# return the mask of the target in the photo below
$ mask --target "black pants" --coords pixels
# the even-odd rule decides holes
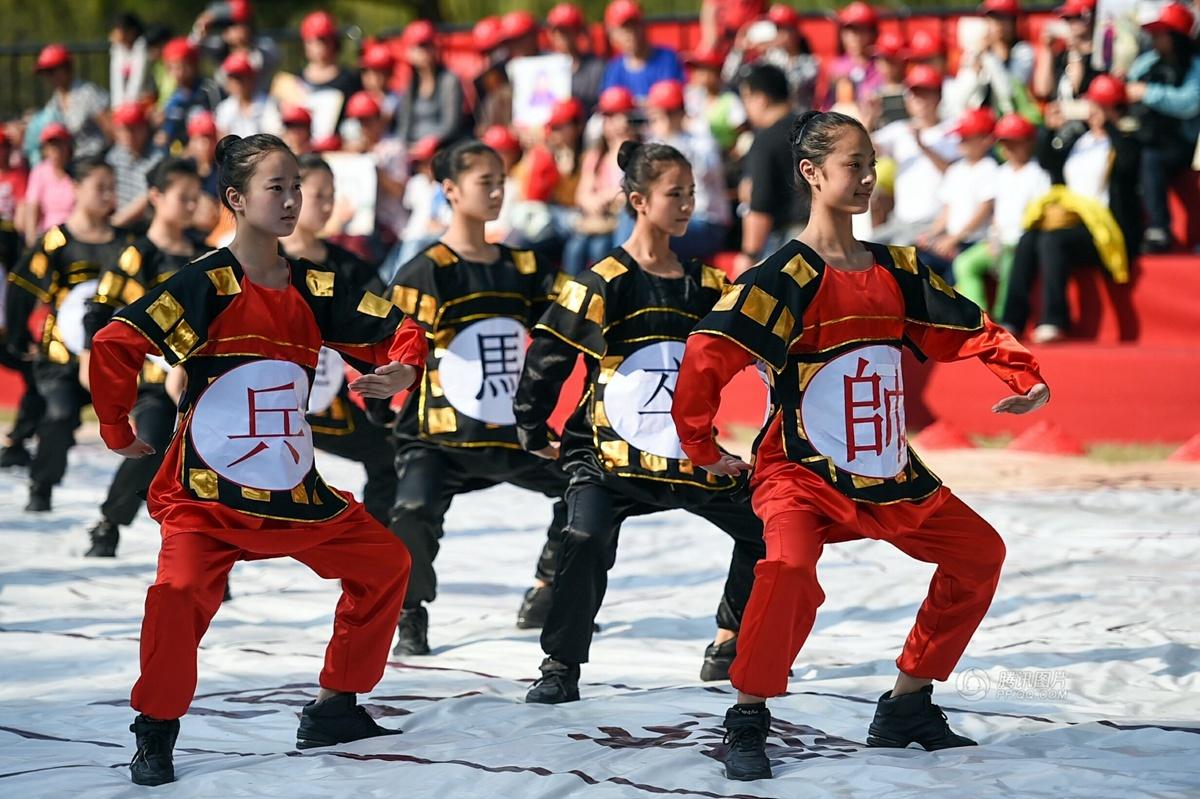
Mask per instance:
[[[1079,225],[1052,231],[1029,230],[1022,235],[1016,247],[1004,305],[1003,322],[1007,326],[1018,331],[1024,330],[1030,311],[1030,296],[1035,278],[1041,276],[1041,309],[1040,324],[1049,324],[1066,330],[1070,323],[1066,292],[1071,270],[1076,267],[1100,265],[1101,260],[1091,235],[1085,226]]]
[[[136,459],[123,458],[114,475],[106,498],[101,507],[102,518],[119,526],[126,526],[132,522],[145,499],[146,493],[163,460],[174,431],[177,412],[176,406],[162,386],[152,384],[140,388],[131,415],[138,438],[154,447],[156,454]]]
[[[672,509],[683,509],[708,521],[734,539],[732,558],[716,617],[717,627],[737,631],[754,581],[754,567],[765,555],[762,522],[753,512],[745,493],[738,491],[706,495],[697,502],[698,489],[645,480],[615,477],[599,472],[598,466],[580,465],[572,469],[572,479],[565,496],[568,517],[553,590],[553,602],[540,638],[544,653],[563,663],[576,664],[587,663],[595,620],[607,589],[607,573],[614,566],[621,523],[627,518]]]
[[[66,471],[68,451],[75,445],[75,432],[81,423],[81,412],[84,406],[90,403],[90,395],[78,382],[78,363],[58,364],[38,361],[32,366],[36,386],[45,403],[45,410],[37,425],[38,446],[29,469],[32,484],[39,486],[54,486],[60,483]]]
[[[553,516],[536,569],[536,578],[550,584],[555,581],[555,568],[567,514],[562,497],[568,482],[566,474],[555,464],[523,451],[498,447],[476,448],[439,447],[421,442],[410,442],[400,446],[395,463],[399,482],[389,526],[408,548],[413,561],[404,606],[410,609],[435,600],[437,581],[433,563],[439,551],[444,518],[455,496],[504,483],[537,492],[554,499]]]
[[[387,525],[397,489],[397,477],[395,465],[395,448],[387,431],[370,422],[362,410],[348,399],[341,400],[348,417],[348,432],[340,434],[324,433],[314,429],[313,438],[314,446],[318,449],[362,464],[367,475],[363,491],[363,503],[368,513],[382,524]],[[321,424],[318,419],[314,424]]]
[[[16,446],[23,446],[26,441],[34,437],[37,431],[37,427],[45,410],[45,402],[38,391],[33,375],[33,367],[29,361],[10,355],[0,340],[0,365],[18,373],[25,387],[18,405],[13,427],[7,437],[10,444]]]
[[[1195,146],[1194,142],[1184,142],[1171,139],[1164,142],[1143,146],[1141,150],[1141,182],[1142,198],[1150,228],[1166,232],[1170,231],[1170,217],[1168,199],[1168,189],[1174,178],[1190,165]]]

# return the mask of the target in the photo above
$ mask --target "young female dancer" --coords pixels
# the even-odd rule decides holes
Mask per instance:
[[[386,525],[395,494],[397,482],[394,464],[395,449],[385,435],[369,421],[364,410],[352,401],[343,376],[344,363],[334,350],[325,347],[320,355],[321,368],[315,383],[324,387],[310,398],[308,421],[312,429],[316,448],[361,463],[366,471],[366,482],[363,489],[363,503],[369,513],[382,524]],[[335,196],[333,172],[327,162],[317,155],[310,154],[299,157],[304,202],[294,232],[280,241],[288,258],[307,260],[323,266],[355,289],[384,295],[384,284],[374,267],[347,250],[321,239],[320,234],[333,212]]]
[[[75,444],[74,433],[79,426],[81,410],[90,400],[79,380],[78,352],[83,348],[82,312],[74,315],[74,324],[63,327],[57,319],[65,304],[82,306],[94,293],[102,266],[114,262],[132,239],[109,224],[116,202],[114,173],[101,157],[91,156],[74,160],[68,168],[75,189],[75,206],[65,222],[46,231],[8,277],[12,287],[6,299],[6,317],[9,333],[8,344],[13,354],[24,357],[30,348],[29,318],[40,301],[50,307],[33,362],[34,382],[46,405],[37,427],[38,448],[30,464],[30,494],[26,512],[49,512],[52,492],[66,472],[68,450]]]
[[[639,145],[629,141],[621,146],[619,159],[628,206],[636,221],[629,240],[566,285],[536,327],[514,406],[522,445],[541,457],[560,460],[572,478],[565,496],[568,514],[549,615],[543,628],[541,677],[528,691],[526,702],[555,703],[577,700],[580,665],[588,660],[594,621],[603,600],[622,522],[630,517],[679,507],[706,519],[734,539],[733,557],[717,615],[718,637],[706,651],[701,679],[724,679],[736,649],[736,636],[753,579],[754,564],[763,556],[762,527],[745,498],[743,479],[705,474],[682,452],[669,414],[678,366],[688,333],[699,318],[710,311],[728,287],[723,273],[694,259],[681,263],[668,244],[688,227],[696,198],[691,166],[679,151],[665,144]],[[546,425],[562,387],[582,352],[587,368],[586,396],[566,425],[561,445],[550,442]]]
[[[104,265],[94,297],[89,302],[83,317],[85,348],[80,354],[80,382],[87,387],[91,338],[111,320],[115,312],[143,296],[150,289],[171,277],[197,256],[197,246],[186,234],[193,222],[201,190],[195,163],[187,159],[165,158],[148,174],[148,197],[155,214],[146,235],[127,247],[117,260]],[[89,532],[91,544],[86,557],[115,557],[121,528],[132,523],[174,431],[177,409],[175,400],[168,394],[166,362],[148,360],[141,369],[137,398],[131,414],[139,437],[155,450],[155,454],[139,459],[124,459],[113,476],[106,499],[100,507],[101,519]]]
[[[408,387],[419,374],[425,357],[424,335],[383,298],[351,287],[335,273],[305,261],[280,256],[278,240],[292,233],[302,204],[297,159],[276,136],[259,134],[244,138],[225,136],[217,151],[221,200],[235,217],[238,232],[230,246],[204,256],[123,309],[93,339],[90,373],[101,434],[108,446],[126,457],[145,457],[154,450],[128,426],[139,372],[147,355],[161,354],[171,366],[182,364],[189,379],[180,403],[181,422],[147,496],[149,512],[161,524],[163,537],[156,583],[148,591],[141,640],[141,675],[131,694],[138,751],[130,767],[134,783],[151,785],[174,781],[172,748],[196,687],[198,644],[220,603],[229,570],[236,561],[289,555],[343,586],[316,700],[302,708],[297,747],[327,745],[386,734],[356,702],[355,692],[370,691],[382,676],[393,627],[402,605],[410,558],[402,545],[347,494],[327,486],[313,466],[312,434],[303,417],[321,343],[336,347],[366,372],[351,386],[365,396],[384,397]]]
[[[785,693],[789,670],[809,632],[823,597],[814,568],[825,543],[866,537],[885,540],[919,560],[938,564],[929,592],[899,657],[896,686],[880,698],[867,745],[903,747],[915,741],[928,750],[974,744],[950,730],[943,713],[931,700],[932,681],[947,679],[987,610],[997,585],[1005,551],[1000,535],[945,487],[907,446],[900,361],[902,343],[943,362],[978,357],[1017,394],[995,404],[996,412],[1025,413],[1045,404],[1050,394],[1030,353],[916,258],[914,248],[865,244],[853,239],[851,217],[866,210],[875,181],[875,157],[869,136],[858,121],[840,114],[808,112],[798,119],[790,136],[797,183],[812,209],[805,231],[743,276],[689,337],[672,410],[685,453],[720,479],[751,469],[754,510],[763,519],[767,555],[759,564],[730,677],[740,694],[724,720],[728,732],[727,777],[746,780],[772,776],[764,745],[770,721],[764,698]],[[736,372],[758,359],[771,368],[773,414],[757,442],[754,467],[720,452],[712,442],[712,423],[722,389]]]
[[[565,522],[565,507],[560,500],[567,481],[561,470],[523,451],[516,437],[512,402],[525,354],[528,330],[556,295],[559,274],[533,253],[486,242],[484,224],[497,218],[503,201],[505,175],[499,154],[481,142],[468,140],[436,153],[432,168],[452,208],[451,224],[440,240],[399,268],[392,281],[391,300],[423,328],[431,343],[424,379],[397,416],[394,428],[399,450],[395,464],[400,479],[391,527],[410,549],[413,565],[395,655],[429,654],[427,604],[436,598],[436,576],[433,565],[439,549],[444,517],[455,496],[506,482],[556,499],[553,518],[536,571],[537,584],[528,590],[518,616],[519,627],[541,627],[550,595],[547,585],[553,580],[558,534]]]

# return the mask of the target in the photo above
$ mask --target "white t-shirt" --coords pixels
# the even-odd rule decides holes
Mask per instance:
[[[925,155],[917,144],[910,121],[900,120],[884,126],[872,136],[878,153],[893,158],[897,165],[894,189],[894,215],[899,222],[914,223],[932,221],[940,211],[939,189],[944,176]],[[921,140],[941,158],[952,162],[958,158],[957,145],[960,137],[949,132],[952,125],[947,122],[921,131]]]
[[[999,164],[990,156],[986,156],[973,163],[968,163],[964,158],[951,165],[944,175],[938,193],[938,198],[947,211],[946,232],[967,242],[978,241],[985,236],[988,224],[987,218],[972,228],[968,227],[981,205],[996,198],[996,178]]]
[[[1001,165],[997,171],[995,182],[994,235],[1002,245],[1015,245],[1023,232],[1022,221],[1027,207],[1050,190],[1051,182],[1048,173],[1032,160],[1018,169],[1010,162]]]
[[[1080,137],[1074,145],[1065,163],[1063,172],[1066,185],[1071,191],[1097,201],[1107,206],[1109,202],[1109,193],[1108,189],[1112,149],[1110,140],[1106,137],[1100,137],[1089,131]]]
[[[257,95],[247,107],[243,108],[240,102],[232,96],[221,101],[214,111],[214,122],[221,135],[234,134],[244,137],[260,133],[278,134],[282,132],[282,122],[279,110],[274,101],[265,95]]]
[[[726,192],[721,156],[715,140],[709,134],[698,134],[685,130],[679,134],[668,137],[664,142],[679,150],[691,164],[695,183],[695,200],[694,217],[718,226],[729,226],[732,222],[732,209]]]

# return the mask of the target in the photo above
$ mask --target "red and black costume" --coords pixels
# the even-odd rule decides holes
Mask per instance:
[[[712,423],[723,387],[743,367],[758,360],[770,367],[773,411],[756,444],[752,486],[754,510],[764,521],[767,557],[757,565],[755,587],[745,614],[730,681],[742,692],[767,697],[785,692],[790,668],[809,633],[824,595],[817,581],[816,564],[825,543],[862,538],[883,539],[917,559],[938,564],[927,595],[896,665],[913,677],[947,679],[988,608],[998,583],[1005,546],[991,526],[953,495],[908,447],[904,423],[901,347],[906,344],[941,362],[977,357],[1021,395],[1043,381],[1031,354],[918,260],[914,248],[870,245],[877,264],[858,273],[828,267],[813,250],[794,240],[743,275],[689,338],[672,409],[685,451],[696,463],[711,464],[721,456],[712,439]]]
[[[180,404],[181,421],[148,494],[148,509],[163,529],[157,581],[148,591],[141,640],[141,677],[133,690],[132,705],[148,717],[171,720],[186,713],[196,686],[196,648],[221,601],[228,571],[237,560],[288,555],[299,560],[327,579],[341,579],[342,591],[320,681],[323,687],[349,694],[371,690],[382,675],[408,575],[409,557],[403,545],[346,493],[327,486],[313,466],[312,434],[304,418],[309,388],[322,344],[334,347],[365,371],[394,360],[422,368],[426,353],[423,333],[382,297],[349,287],[333,272],[304,261],[288,261],[292,280],[287,288],[271,289],[250,281],[228,248],[201,258],[120,311],[94,338],[90,371],[101,434],[108,446],[119,450],[135,441],[128,418],[136,397],[138,376],[147,355],[161,354],[170,365],[182,364],[189,380]]]

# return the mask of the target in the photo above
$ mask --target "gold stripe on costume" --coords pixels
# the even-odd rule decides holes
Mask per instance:
[[[156,300],[147,307],[146,313],[164,332],[171,328],[183,315],[183,309],[170,292],[164,291]]]
[[[713,311],[730,311],[735,307],[740,296],[744,288],[744,284],[735,284],[730,290],[726,292],[718,302],[713,307]]]
[[[136,276],[142,267],[142,256],[136,247],[130,246],[125,249],[120,256],[118,262],[118,267],[126,274],[130,276]]]
[[[241,487],[241,493],[242,497],[249,500],[264,502],[269,502],[271,498],[271,492],[268,490],[264,490],[247,487]]]
[[[519,273],[527,275],[536,273],[537,263],[535,254],[531,251],[525,250],[513,250],[511,252],[514,263]]]
[[[306,272],[306,285],[311,295],[315,297],[332,297],[334,292],[334,282],[335,276],[333,272],[314,269],[308,269]]]
[[[386,318],[392,307],[391,303],[370,291],[365,291],[357,309],[361,313],[379,318]]]
[[[601,276],[606,282],[610,282],[616,277],[628,271],[627,267],[614,258],[610,256],[593,266],[592,270]]]
[[[557,304],[574,313],[579,313],[581,310],[588,291],[587,287],[576,281],[570,280],[559,293],[556,299]]]
[[[419,307],[417,317],[419,322],[426,324],[432,324],[435,320],[437,312],[437,307],[436,298],[430,295],[421,295],[419,302]]]
[[[38,252],[33,255],[30,264],[30,270],[32,274],[40,280],[44,278],[49,268],[49,262],[47,256],[42,252]]]
[[[233,270],[230,266],[225,266],[206,271],[206,275],[217,291],[218,296],[227,296],[239,294],[242,290]]]
[[[195,346],[198,340],[197,334],[185,320],[181,320],[173,332],[165,338],[165,342],[179,359],[186,357]]]
[[[125,284],[121,294],[121,301],[126,305],[133,303],[145,295],[145,290],[137,281],[125,280]]]
[[[707,265],[703,265],[701,271],[701,283],[702,287],[718,290],[723,290],[728,282],[725,273],[721,270]]]
[[[786,264],[781,271],[790,277],[802,288],[817,276],[817,272],[807,261],[803,255],[797,255]]]
[[[457,256],[447,247],[443,244],[438,243],[432,246],[425,253],[437,266],[442,267],[456,263],[458,260]]]
[[[609,441],[601,442],[600,447],[602,459],[609,468],[629,466],[629,458],[628,445],[625,441],[619,440]]]
[[[896,245],[889,245],[888,250],[897,268],[899,268],[914,274],[918,273],[916,248]]]
[[[444,390],[440,381],[440,374],[439,370],[436,369],[427,371],[430,393],[432,397],[440,397],[444,396]]]
[[[67,364],[70,360],[71,354],[64,344],[56,340],[49,343],[47,349],[47,357],[51,363],[60,364]]]
[[[606,414],[604,404],[602,400],[597,400],[593,410],[593,421],[596,426],[607,427],[611,427],[611,424]]]
[[[216,499],[218,495],[218,485],[216,473],[207,469],[189,469],[188,476],[188,483],[189,487],[195,495],[203,499]]]
[[[393,287],[391,299],[394,305],[407,315],[413,315],[416,310],[419,293],[417,289],[413,287],[397,285]]]
[[[851,475],[851,481],[854,487],[860,489],[864,489],[876,486],[881,485],[885,482],[883,479],[856,475]]]
[[[586,318],[590,321],[602,326],[603,324],[605,312],[605,303],[603,298],[598,294],[594,294],[589,302],[586,314]]]
[[[771,332],[786,343],[790,342],[791,333],[795,323],[793,315],[787,307],[783,307],[776,322]]]
[[[757,286],[751,286],[746,298],[741,307],[741,313],[761,325],[765,327],[778,302],[775,298]]]
[[[302,482],[291,489],[291,496],[293,503],[300,504],[308,504],[309,502],[307,494]]]
[[[814,363],[802,362],[797,364],[797,372],[799,387],[801,390],[805,390],[812,379],[816,374],[825,364],[823,363]]]
[[[427,417],[429,432],[432,434],[452,433],[457,431],[457,421],[455,411],[451,406],[444,408],[429,408],[427,411]]]
[[[952,299],[957,296],[953,288],[948,285],[941,277],[931,270],[929,272],[929,281],[934,288]]]
[[[640,454],[640,466],[650,472],[663,472],[667,471],[668,465],[668,461],[665,457],[642,451]]]

